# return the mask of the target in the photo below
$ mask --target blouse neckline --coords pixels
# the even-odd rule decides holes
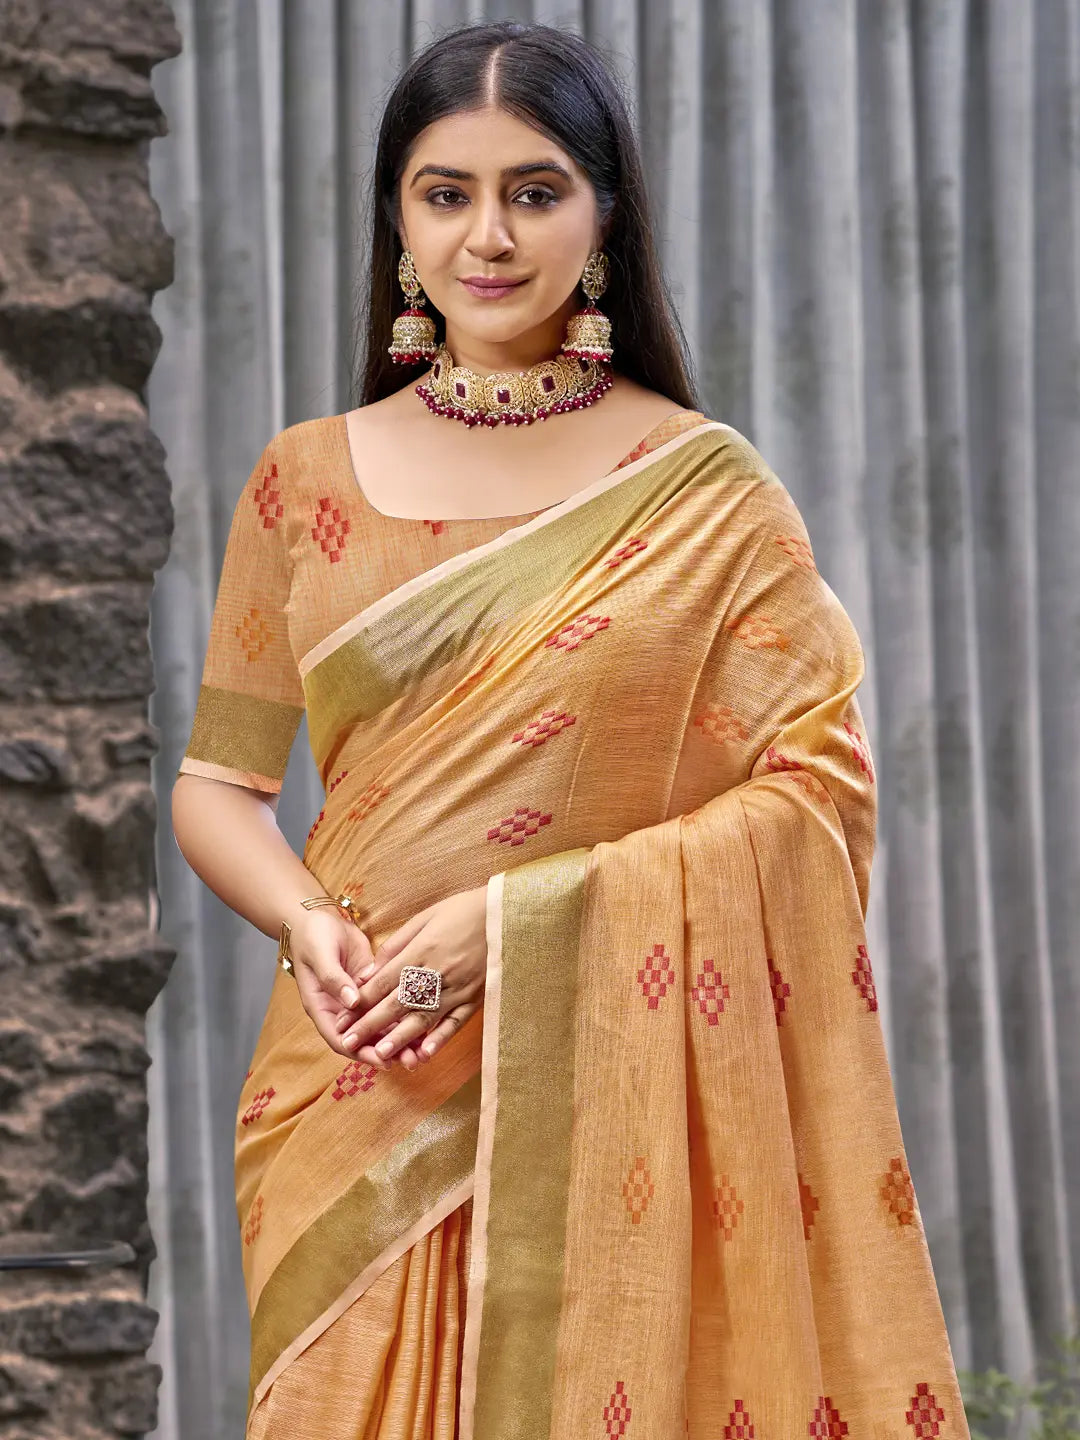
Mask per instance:
[[[613,468],[558,501],[537,510],[506,515],[464,516],[428,516],[422,517],[394,515],[383,511],[373,504],[363,487],[353,455],[348,426],[348,411],[341,415],[345,454],[357,493],[364,507],[384,520],[415,524],[433,523],[440,524],[482,524],[490,522],[526,522],[543,514],[547,511],[572,501],[596,484],[597,480],[615,474],[659,428],[677,416],[689,415],[698,416],[699,423],[708,423],[706,415],[701,411],[676,409],[653,425],[646,433]]]

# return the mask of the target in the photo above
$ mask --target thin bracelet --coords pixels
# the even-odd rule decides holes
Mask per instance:
[[[355,924],[355,901],[344,893],[336,897],[326,895],[311,897],[300,901],[301,905],[307,909],[330,905],[337,907],[346,918]],[[277,958],[277,962],[284,971],[295,979],[295,973],[293,961],[289,948],[289,942],[291,934],[291,926],[283,920],[280,927]]]

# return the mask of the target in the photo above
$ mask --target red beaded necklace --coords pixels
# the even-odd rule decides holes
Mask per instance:
[[[433,413],[461,421],[467,425],[528,424],[565,411],[584,408],[598,400],[614,383],[610,365],[600,360],[560,354],[520,371],[503,371],[485,375],[456,364],[445,345],[438,346],[430,374],[414,388]]]

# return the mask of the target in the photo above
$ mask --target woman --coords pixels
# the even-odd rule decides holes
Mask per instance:
[[[964,1437],[968,1433],[894,1103],[863,926],[875,833],[874,771],[856,698],[864,658],[848,617],[816,569],[804,523],[785,488],[745,437],[698,411],[650,237],[640,159],[619,91],[593,49],[559,30],[499,23],[445,35],[416,58],[390,97],[378,136],[363,404],[349,414],[292,426],[268,444],[240,500],[229,539],[198,710],[173,803],[178,843],[209,886],[280,945],[280,968],[237,1111],[237,1200],[253,1329],[248,1440],[538,1440],[542,1437]],[[277,830],[272,809],[303,712],[327,794],[300,861]],[[409,303],[392,325],[396,279]]]

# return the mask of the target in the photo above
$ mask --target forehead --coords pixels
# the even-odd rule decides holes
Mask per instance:
[[[419,133],[410,151],[404,174],[406,186],[419,166],[431,164],[459,169],[483,179],[497,179],[501,170],[507,167],[546,160],[553,160],[576,179],[582,177],[579,168],[566,151],[541,131],[520,118],[495,106],[476,110],[463,111],[438,119]]]

